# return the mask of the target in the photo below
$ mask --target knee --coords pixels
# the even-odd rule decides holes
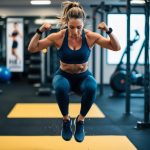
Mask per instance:
[[[97,86],[94,84],[90,84],[92,85],[88,85],[85,90],[87,93],[91,94],[95,94],[97,89]]]
[[[86,80],[84,85],[83,88],[84,91],[90,94],[95,94],[97,89],[97,84],[95,79],[91,76],[89,76]]]
[[[69,92],[70,90],[70,85],[67,79],[63,77],[60,75],[56,75],[54,78],[52,83],[55,91],[60,93]]]

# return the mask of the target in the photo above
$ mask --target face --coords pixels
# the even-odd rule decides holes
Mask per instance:
[[[72,38],[77,38],[81,36],[82,35],[82,31],[84,24],[83,25],[83,21],[84,20],[80,19],[71,18],[70,20],[69,18],[68,25],[68,29],[69,33]]]

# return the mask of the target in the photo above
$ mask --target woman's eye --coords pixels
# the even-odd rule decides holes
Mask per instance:
[[[70,26],[70,29],[73,29],[75,27]]]
[[[77,27],[77,29],[81,29],[81,27]]]

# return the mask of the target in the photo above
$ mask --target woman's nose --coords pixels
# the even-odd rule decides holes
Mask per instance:
[[[77,33],[77,29],[75,28],[73,31],[73,33]]]

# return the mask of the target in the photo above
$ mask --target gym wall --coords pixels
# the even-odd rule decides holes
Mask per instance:
[[[22,7],[12,6],[8,7],[2,6],[4,7],[0,7],[0,15],[1,17],[12,16],[42,16],[40,17],[49,16],[59,16],[61,11],[60,7]],[[104,79],[104,84],[108,84],[109,83],[110,77],[114,70],[116,65],[108,65],[106,59],[107,50],[104,49],[104,70],[103,74],[105,74]],[[100,82],[100,50],[99,46],[96,46],[95,52],[96,50],[95,56],[96,60],[95,67],[95,76],[98,83]],[[87,15],[91,18],[87,19],[87,28],[92,30],[92,8],[90,7],[84,7],[87,14]],[[89,70],[93,71],[92,70],[92,54],[89,61]],[[97,21],[97,25],[102,21],[100,17],[98,17],[96,23]],[[134,11],[137,12],[139,12],[139,9],[138,9]],[[105,20],[104,21],[106,22],[106,13],[105,16]],[[101,33],[99,32],[101,31],[97,30],[98,33]],[[141,66],[140,69],[142,68]],[[114,32],[115,34],[115,31]]]

